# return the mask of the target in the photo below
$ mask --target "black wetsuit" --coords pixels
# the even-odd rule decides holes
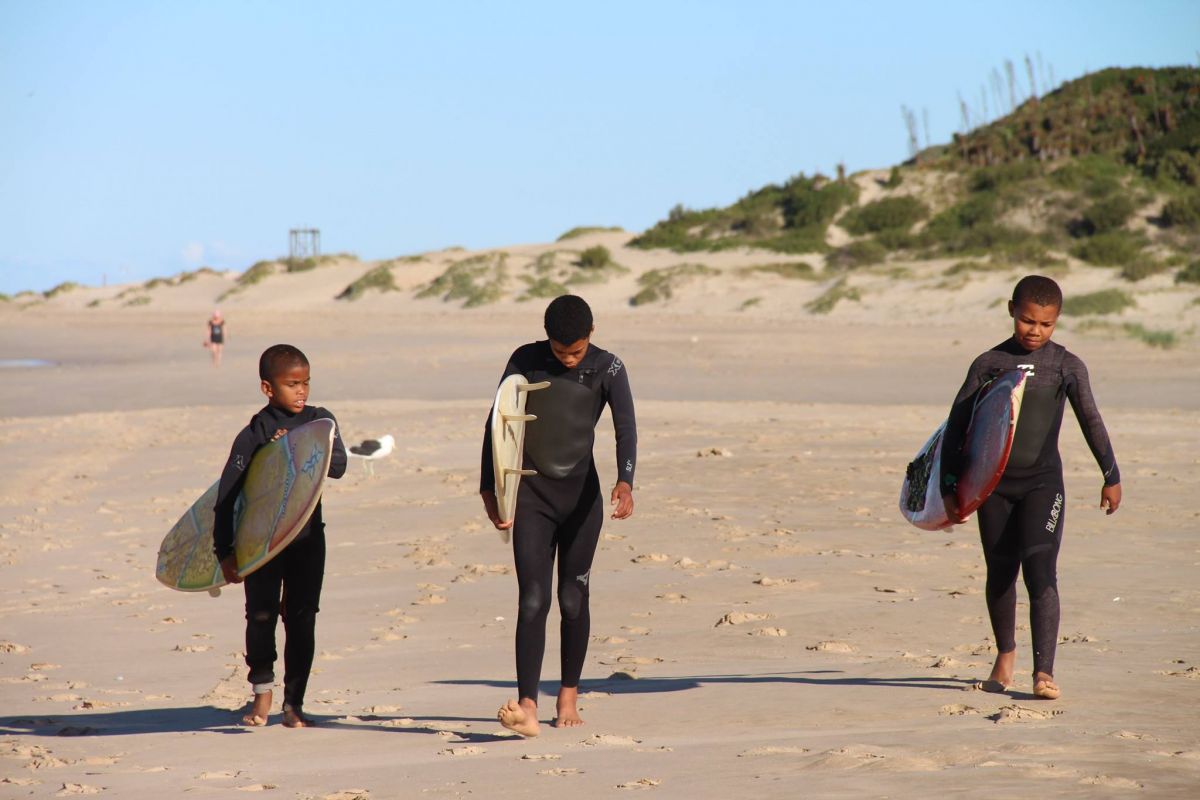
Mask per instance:
[[[217,322],[209,321],[210,333],[210,344],[223,344],[223,322]]]
[[[252,684],[274,683],[274,664],[277,659],[275,640],[276,621],[281,609],[281,588],[284,597],[283,616],[286,635],[284,657],[284,703],[297,710],[302,707],[315,649],[315,624],[323,578],[325,555],[325,542],[322,506],[319,501],[307,525],[284,551],[245,579],[246,613],[246,662],[249,668],[248,680]],[[235,503],[245,478],[245,470],[257,450],[271,440],[277,429],[291,430],[313,420],[325,418],[335,421],[335,436],[328,476],[339,479],[346,471],[347,457],[333,414],[321,407],[307,406],[295,415],[270,405],[258,412],[236,437],[221,477],[215,509],[214,551],[219,560],[233,552]]]
[[[1058,440],[1066,400],[1071,403],[1087,443],[1101,469],[1106,487],[1121,482],[1110,440],[1095,403],[1084,362],[1053,341],[1030,353],[1011,337],[975,359],[952,407],[943,445],[942,476],[952,476],[943,486],[943,492],[952,491],[953,477],[960,472],[961,447],[977,393],[995,374],[1020,368],[1028,374],[1009,462],[997,487],[977,512],[987,571],[986,600],[998,650],[1004,654],[1015,649],[1016,579],[1021,572],[1029,595],[1035,672],[1053,673],[1060,614],[1056,564],[1065,522],[1065,496]]]
[[[561,617],[561,684],[568,688],[578,686],[590,634],[589,593],[590,572],[603,520],[604,502],[593,456],[594,429],[606,403],[610,407],[615,431],[619,481],[633,484],[636,461],[636,427],[633,402],[626,370],[618,357],[591,344],[577,367],[568,370],[554,355],[547,340],[521,346],[511,357],[503,375],[523,374],[530,382],[551,381],[550,388],[528,393],[526,410],[539,418],[525,427],[524,467],[539,472],[523,478],[519,487],[513,533],[513,545],[519,592],[516,652],[519,696],[536,699],[545,644],[545,625],[550,606],[556,549],[558,557],[558,600]],[[486,423],[481,462],[481,491],[495,490],[490,426]]]

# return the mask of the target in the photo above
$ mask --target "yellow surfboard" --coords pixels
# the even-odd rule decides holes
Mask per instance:
[[[251,460],[241,492],[235,503],[235,530],[234,547],[240,576],[250,575],[280,553],[303,530],[321,497],[323,485],[331,460],[336,425],[330,419],[318,419],[301,426],[259,449]],[[156,576],[165,586],[182,591],[208,591],[215,597],[226,582],[213,550],[214,507],[219,483],[214,483],[183,515],[163,540],[158,553]]]

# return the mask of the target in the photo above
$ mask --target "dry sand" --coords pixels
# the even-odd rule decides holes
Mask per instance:
[[[45,303],[0,306],[0,359],[42,357],[58,366],[0,371],[0,796],[240,797],[243,791],[290,798],[622,796],[628,790],[669,798],[947,796],[1194,797],[1200,784],[1200,599],[1197,492],[1200,487],[1200,350],[1185,330],[1196,321],[1195,293],[1146,282],[1131,320],[1185,332],[1177,349],[1160,351],[1128,338],[1077,334],[1068,321],[1057,338],[1086,360],[1123,470],[1125,503],[1114,518],[1097,509],[1100,477],[1069,410],[1062,438],[1069,512],[1059,572],[1064,608],[1057,672],[1065,696],[1053,704],[1031,698],[1028,629],[1018,630],[1018,682],[1009,696],[972,691],[993,660],[982,590],[985,575],[973,523],[943,534],[907,527],[894,507],[904,466],[942,416],[972,356],[1005,337],[1008,321],[996,305],[1017,273],[972,277],[966,286],[932,290],[944,265],[915,265],[904,279],[877,270],[854,278],[864,297],[821,317],[797,311],[822,284],[735,273],[737,267],[780,258],[745,252],[705,257],[726,275],[683,287],[669,303],[631,310],[625,301],[644,270],[697,259],[622,250],[619,233],[570,243],[606,242],[633,272],[616,282],[579,290],[597,308],[596,342],[626,359],[637,398],[641,456],[634,518],[606,524],[593,575],[593,637],[580,698],[587,727],[514,740],[494,720],[495,709],[514,692],[512,644],[516,594],[510,552],[486,522],[476,493],[480,434],[496,379],[511,348],[537,337],[543,300],[467,310],[410,295],[460,253],[438,256],[399,274],[404,291],[345,304],[330,299],[367,267],[353,262],[270,279],[222,303],[231,331],[224,367],[212,370],[200,345],[203,319],[231,279],[217,275],[150,292],[154,302],[129,308],[111,300],[121,289],[81,289]],[[245,700],[240,591],[213,598],[167,591],[152,577],[156,550],[168,527],[217,475],[233,436],[260,404],[254,365],[262,347],[283,339],[301,346],[313,360],[313,402],[334,410],[349,441],[392,432],[399,446],[369,474],[357,463],[325,494],[330,550],[308,708],[323,724],[312,730],[263,729],[238,728],[235,711]],[[541,719],[551,716],[557,674],[557,627],[551,617]],[[1069,294],[1104,285],[1112,273],[1075,266],[1063,282]],[[603,481],[613,480],[612,437],[606,416],[595,453]],[[553,247],[509,248],[515,259]]]

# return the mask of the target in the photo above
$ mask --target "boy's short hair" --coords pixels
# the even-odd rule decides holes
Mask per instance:
[[[554,299],[547,307],[544,318],[545,331],[550,339],[561,344],[571,344],[579,340],[589,337],[593,327],[593,318],[590,306],[581,298],[574,295],[564,295]]]
[[[1021,279],[1013,289],[1012,302],[1016,307],[1026,302],[1032,302],[1042,306],[1053,306],[1061,309],[1063,301],[1062,291],[1055,281],[1047,277],[1035,275],[1030,275]]]
[[[266,349],[259,358],[259,375],[261,380],[270,381],[283,372],[295,366],[309,366],[309,361],[302,351],[290,344],[276,344]]]

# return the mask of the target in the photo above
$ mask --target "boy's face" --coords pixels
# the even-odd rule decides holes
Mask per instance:
[[[273,376],[271,381],[263,380],[260,389],[267,398],[271,406],[293,413],[303,410],[309,394],[310,374],[310,366],[303,364],[296,364]]]
[[[1035,351],[1044,346],[1052,337],[1061,309],[1057,305],[1043,306],[1031,301],[1024,301],[1018,306],[1009,300],[1009,312],[1014,321],[1014,337],[1026,350]]]
[[[590,335],[569,344],[564,344],[549,338],[550,348],[557,359],[568,369],[572,369],[578,365],[586,353],[590,339]]]

